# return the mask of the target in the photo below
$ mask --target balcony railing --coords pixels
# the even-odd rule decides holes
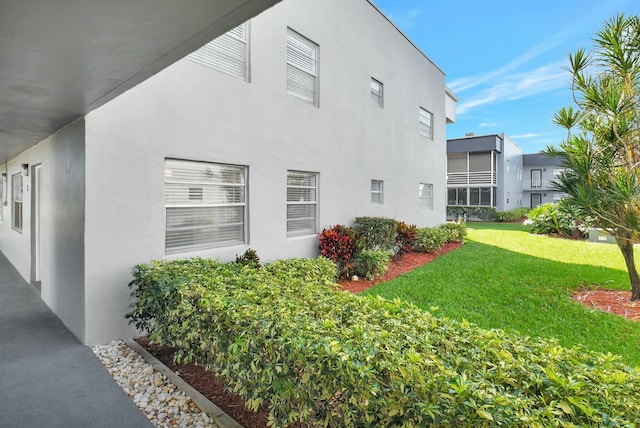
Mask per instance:
[[[523,190],[553,190],[553,186],[554,180],[552,179],[542,179],[538,180],[523,180]]]
[[[477,172],[470,172],[448,173],[447,176],[447,185],[493,185],[497,184],[497,176],[496,172],[486,171],[481,171]]]

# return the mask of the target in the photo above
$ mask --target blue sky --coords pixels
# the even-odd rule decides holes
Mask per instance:
[[[527,153],[537,152],[549,145],[557,145],[567,133],[552,123],[554,113],[571,103],[570,76],[564,68],[568,63],[568,55],[580,47],[590,48],[592,38],[605,21],[619,13],[640,15],[640,0],[373,0],[376,5],[432,60],[445,72],[448,86],[459,96],[456,124],[447,125],[447,138],[463,137],[467,131],[477,135],[506,133]]]

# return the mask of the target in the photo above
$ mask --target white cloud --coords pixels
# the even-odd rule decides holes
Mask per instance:
[[[510,137],[514,139],[523,139],[538,138],[546,134],[538,133],[526,133],[524,134],[514,135]]]
[[[508,101],[516,100],[561,88],[567,87],[568,83],[568,75],[561,67],[561,62],[541,66],[533,70],[514,73],[510,75],[502,75],[497,79],[475,93],[465,97],[461,97],[462,101],[458,102],[456,109],[457,114],[463,114],[468,112],[473,108],[488,104],[496,104]]]

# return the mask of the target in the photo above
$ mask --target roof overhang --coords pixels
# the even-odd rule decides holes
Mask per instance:
[[[279,2],[279,0],[57,0],[0,0],[0,164],[16,156],[72,121],[107,102],[223,33]]]

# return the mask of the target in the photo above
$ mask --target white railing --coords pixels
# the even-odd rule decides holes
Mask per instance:
[[[553,190],[553,186],[554,180],[552,179],[542,179],[538,180],[523,180],[523,190]]]
[[[486,171],[480,171],[478,172],[471,172],[449,173],[447,175],[447,185],[482,185],[484,184],[489,185],[493,185],[497,184],[497,176],[496,172]]]

